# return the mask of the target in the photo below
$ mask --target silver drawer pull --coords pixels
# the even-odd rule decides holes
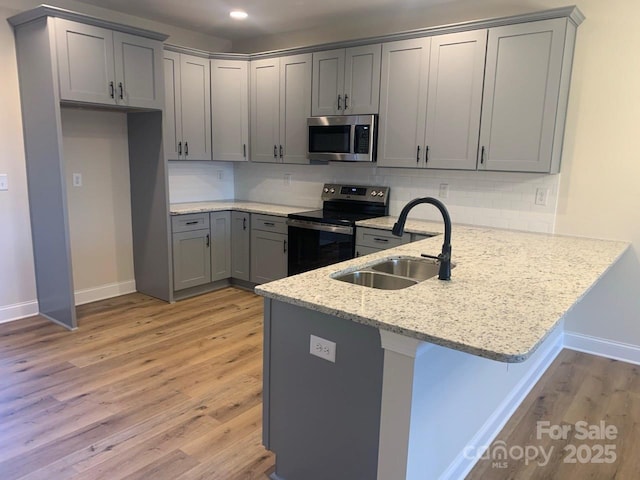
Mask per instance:
[[[374,241],[388,243],[389,241],[389,239],[381,238],[374,237],[373,239]]]

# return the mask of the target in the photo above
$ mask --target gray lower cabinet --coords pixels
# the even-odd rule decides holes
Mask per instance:
[[[216,281],[225,279],[231,277],[231,211],[223,211],[221,212],[210,212],[210,219],[211,249],[211,281]]]
[[[209,283],[211,278],[211,241],[209,225],[209,214],[191,214],[172,217],[173,243],[174,289],[176,291]]]
[[[286,219],[282,217],[259,215],[252,215],[251,242],[251,281],[258,284],[270,282],[287,276],[288,237],[287,232]]]
[[[359,257],[412,242],[425,239],[429,237],[428,235],[409,233],[404,233],[402,237],[396,237],[390,231],[364,227],[358,227],[356,230],[356,239],[355,256]]]
[[[239,280],[250,281],[250,266],[251,260],[250,256],[251,248],[251,214],[244,212],[234,212],[231,212],[231,277]]]

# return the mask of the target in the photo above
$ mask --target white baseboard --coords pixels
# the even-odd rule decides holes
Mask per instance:
[[[490,445],[523,401],[563,348],[563,327],[559,326],[544,343],[543,350],[538,352],[538,357],[518,383],[488,419],[483,426],[467,444],[472,445]],[[477,462],[478,458],[468,458],[462,451],[439,478],[443,480],[464,479]]]
[[[75,301],[76,305],[81,305],[130,293],[136,292],[135,280],[128,281],[103,285],[97,287],[86,289],[75,291]]]
[[[34,300],[32,301],[26,302],[3,306],[0,306],[0,323],[8,322],[39,314],[38,301]]]
[[[564,337],[564,346],[569,349],[591,354],[612,359],[634,364],[640,364],[640,347],[638,346],[585,335],[573,332],[565,332]]]

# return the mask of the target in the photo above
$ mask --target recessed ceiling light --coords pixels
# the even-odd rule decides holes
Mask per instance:
[[[249,15],[245,12],[240,10],[235,10],[230,12],[230,17],[237,20],[242,20],[247,18],[248,16]]]

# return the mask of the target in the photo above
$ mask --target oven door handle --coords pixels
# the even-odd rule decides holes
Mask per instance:
[[[298,228],[328,232],[342,234],[353,235],[354,231],[354,227],[334,225],[293,219],[287,219],[286,223],[288,226]]]

